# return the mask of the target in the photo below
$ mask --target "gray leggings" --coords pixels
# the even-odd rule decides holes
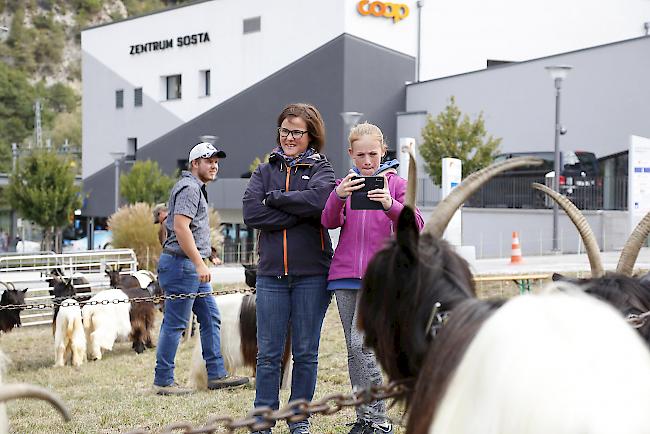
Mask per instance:
[[[378,366],[374,353],[363,345],[364,334],[356,327],[357,315],[357,290],[337,289],[335,293],[338,309],[346,340],[348,356],[348,364],[349,374],[353,390],[362,389],[375,385],[382,385],[382,373]],[[357,418],[376,423],[383,423],[386,419],[386,409],[384,401],[375,401],[367,406],[360,406],[356,408]]]

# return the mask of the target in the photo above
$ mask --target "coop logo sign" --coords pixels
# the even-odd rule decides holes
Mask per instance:
[[[201,44],[201,43],[210,42],[208,31],[203,33],[200,33],[180,36],[173,38],[149,42],[138,44],[130,45],[130,55],[135,55],[154,51],[158,51],[172,48],[175,46],[180,47]]]
[[[405,18],[409,15],[409,8],[406,4],[388,3],[377,1],[370,2],[369,0],[361,0],[357,5],[357,9],[360,14],[364,16],[371,15],[378,17],[392,18],[395,23]]]

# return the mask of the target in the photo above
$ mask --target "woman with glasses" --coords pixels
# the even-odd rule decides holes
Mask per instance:
[[[328,198],[335,185],[334,171],[325,157],[320,154],[325,142],[325,129],[321,114],[314,106],[307,104],[290,104],[282,110],[278,118],[276,138],[277,146],[270,155],[269,162],[258,166],[251,178],[243,199],[243,215],[245,224],[260,230],[256,293],[257,309],[257,332],[258,350],[256,372],[256,394],[254,406],[278,409],[282,359],[286,339],[290,334],[293,365],[290,401],[313,398],[317,376],[318,350],[322,323],[331,298],[327,288],[327,276],[333,252],[328,232],[321,226],[321,214]],[[288,423],[291,434],[309,434],[309,420]],[[270,428],[259,433],[271,433]]]

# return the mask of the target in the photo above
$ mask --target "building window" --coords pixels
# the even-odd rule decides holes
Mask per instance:
[[[170,100],[181,99],[181,74],[177,75],[167,76],[165,77],[166,85],[166,100]]]
[[[137,107],[141,107],[143,104],[143,95],[142,88],[135,88],[134,91],[134,106]]]
[[[180,159],[178,160],[177,161],[177,168],[179,171],[188,170],[189,166],[188,159]]]
[[[124,100],[124,90],[119,89],[121,90],[116,90],[115,95],[115,107],[118,108],[123,108]]]
[[[211,81],[211,70],[202,70],[199,74],[199,96],[210,96],[211,92],[210,93]]]
[[[126,161],[134,161],[136,160],[137,148],[137,138],[133,137],[127,139],[127,150],[125,158]]]
[[[261,17],[259,16],[257,17],[249,18],[243,20],[243,33],[246,34],[258,32],[262,31],[261,30]]]

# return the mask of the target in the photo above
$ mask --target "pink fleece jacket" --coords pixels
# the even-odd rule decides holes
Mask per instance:
[[[395,232],[398,218],[404,206],[405,195],[407,182],[396,174],[395,169],[390,169],[383,173],[387,176],[389,190],[393,199],[392,207],[388,211],[376,210],[351,210],[349,198],[342,200],[336,195],[336,190],[332,191],[326,203],[321,219],[322,225],[328,229],[341,228],[339,240],[329,271],[328,280],[332,280],[348,278],[362,278],[369,262],[375,254]],[[417,207],[415,211],[418,228],[421,230],[424,224],[420,211]],[[340,185],[341,179],[337,179],[336,185]]]

